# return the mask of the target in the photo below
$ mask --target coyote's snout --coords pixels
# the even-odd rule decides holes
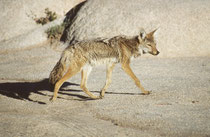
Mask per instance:
[[[156,45],[154,38],[154,34],[156,30],[146,34],[143,28],[138,35],[133,37],[121,36],[117,36],[109,39],[105,38],[100,38],[92,40],[83,41],[76,43],[73,45],[69,45],[63,52],[60,59],[53,69],[50,74],[50,83],[55,84],[54,91],[54,95],[51,99],[53,102],[57,98],[57,94],[59,89],[64,82],[76,74],[81,71],[81,75],[82,77],[80,86],[85,93],[92,99],[98,99],[104,97],[105,92],[110,84],[111,80],[112,71],[116,63],[120,63],[122,65],[122,69],[133,79],[135,83],[141,90],[145,94],[149,94],[149,91],[146,91],[141,85],[139,80],[132,71],[130,67],[131,58],[135,58],[139,56],[143,53],[148,53],[154,55],[158,55],[159,51],[157,50]],[[100,96],[96,96],[91,93],[87,88],[87,80],[90,73],[93,67],[100,64],[107,64],[107,71],[106,82],[104,86],[101,90]]]

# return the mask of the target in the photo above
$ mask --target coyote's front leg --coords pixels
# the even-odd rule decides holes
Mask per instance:
[[[94,95],[88,90],[86,84],[87,86],[87,80],[90,73],[92,69],[92,67],[90,66],[85,66],[82,71],[81,74],[81,78],[82,76],[81,81],[81,85],[80,86],[83,91],[92,99],[100,99],[101,97],[100,96],[96,96]]]
[[[101,91],[100,96],[102,99],[104,96],[105,92],[110,84],[111,84],[111,79],[113,68],[114,70],[115,63],[111,64],[109,64],[108,63],[107,68],[106,72],[107,70],[106,75],[106,82],[104,86]]]
[[[136,86],[140,88],[144,95],[146,95],[150,94],[150,92],[145,90],[141,84],[140,81],[135,75],[130,67],[129,62],[125,62],[127,63],[123,63],[122,66],[123,70],[135,81]]]

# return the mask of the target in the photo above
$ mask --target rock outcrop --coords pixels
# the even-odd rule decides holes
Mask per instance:
[[[63,37],[64,40],[71,43],[79,40],[89,39],[97,37],[111,37],[117,35],[136,35],[138,32],[140,27],[145,28],[146,31],[152,31],[153,29],[160,28],[157,32],[157,40],[158,46],[161,52],[160,56],[167,57],[192,56],[205,56],[210,55],[210,41],[208,40],[210,36],[210,15],[209,13],[210,1],[206,0],[187,0],[183,1],[177,0],[128,0],[89,0],[81,5],[76,15],[72,16],[67,16],[67,18],[70,22],[69,26],[66,30]]]

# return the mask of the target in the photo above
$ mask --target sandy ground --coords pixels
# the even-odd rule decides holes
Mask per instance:
[[[35,137],[46,136],[44,137],[61,136],[107,136],[132,136],[153,137],[155,136],[210,137],[210,57],[178,58],[161,58],[157,57],[151,58],[140,58],[133,60],[132,65],[133,70],[139,78],[146,89],[153,92],[149,95],[141,95],[139,90],[134,83],[123,71],[118,64],[113,73],[113,81],[105,95],[105,98],[100,100],[89,100],[79,87],[80,79],[80,74],[75,76],[63,85],[58,95],[58,99],[53,103],[49,102],[49,98],[53,95],[52,90],[48,84],[48,76],[50,71],[58,59],[60,53],[50,51],[50,47],[40,46],[40,47],[22,50],[16,52],[0,54],[0,136],[5,137],[15,137],[20,136]],[[105,81],[105,66],[99,66],[92,71],[88,83],[88,87],[94,94],[98,94]]]

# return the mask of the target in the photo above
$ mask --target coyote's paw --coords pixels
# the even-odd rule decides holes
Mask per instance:
[[[100,94],[99,99],[103,99],[104,97],[105,96],[101,95]]]
[[[100,95],[101,96],[98,96],[94,99],[98,100],[96,99],[100,99],[104,98]]]
[[[52,102],[54,102],[56,99],[57,98],[51,97],[50,100]]]
[[[151,91],[145,91],[141,94],[143,95],[147,95],[151,94]]]
[[[95,100],[102,99],[102,97],[100,96],[93,96],[95,97],[91,97],[91,99]]]
[[[104,98],[104,93],[101,92],[99,98],[100,96],[100,99]]]

